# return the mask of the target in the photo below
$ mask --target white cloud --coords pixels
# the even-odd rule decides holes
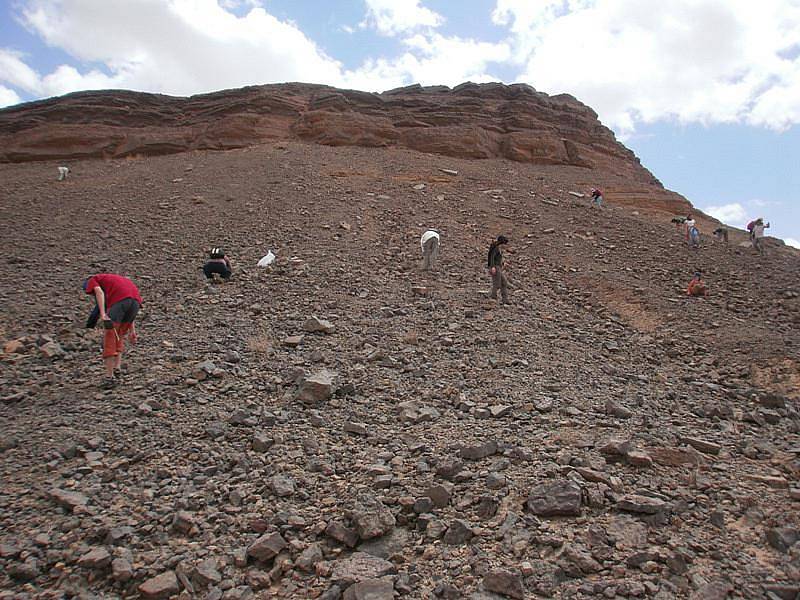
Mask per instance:
[[[747,211],[743,205],[737,202],[718,206],[710,206],[703,209],[704,212],[724,223],[742,228],[747,220]]]
[[[419,0],[365,0],[367,7],[367,13],[364,20],[361,24],[362,27],[374,27],[380,34],[392,36],[423,27],[436,28],[444,22],[444,18],[439,14],[421,5]]]
[[[642,2],[638,0],[499,0],[492,15],[494,22],[510,28],[518,62],[523,66],[519,79],[551,93],[568,91],[596,109],[605,122],[619,131],[633,130],[638,122],[650,122],[666,118],[703,123],[745,122],[780,129],[800,121],[800,58],[788,50],[800,44],[800,3],[795,0],[672,0],[668,2]]]
[[[424,85],[456,85],[468,80],[476,82],[496,81],[497,77],[488,73],[489,65],[507,60],[511,49],[505,44],[495,44],[444,36],[434,33],[424,34],[418,34],[403,41],[408,50],[392,61],[381,59],[368,61],[358,71],[345,75],[348,86],[363,89],[379,89],[374,87],[376,81],[385,89],[415,82]]]
[[[21,99],[18,94],[14,91],[4,86],[0,85],[0,108],[11,106],[20,103]]]
[[[796,248],[800,249],[800,240],[799,240],[792,238],[788,237],[783,239],[786,245]]]
[[[41,37],[48,45],[62,49],[81,63],[101,64],[108,73],[94,69],[85,73],[69,65],[62,65],[52,73],[43,76],[14,64],[14,72],[20,83],[10,82],[34,93],[50,95],[82,89],[113,87],[184,95],[261,83],[300,80],[332,83],[341,80],[341,65],[326,55],[293,24],[280,21],[262,8],[253,8],[240,17],[224,9],[214,0],[143,0],[124,2],[73,0],[29,0],[22,9],[22,18],[28,28]]]

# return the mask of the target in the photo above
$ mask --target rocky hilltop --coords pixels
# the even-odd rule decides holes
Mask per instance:
[[[598,172],[623,176],[629,184],[618,196],[641,202],[646,196],[666,210],[685,212],[689,205],[678,196],[667,192],[631,151],[617,141],[612,132],[598,121],[596,112],[569,95],[548,96],[527,85],[481,84],[465,83],[454,88],[410,86],[377,94],[306,84],[291,83],[250,87],[184,98],[119,90],[76,93],[0,110],[0,162],[148,156],[200,150],[222,150],[247,147],[275,140],[301,140],[333,146],[397,147],[461,158],[503,158],[532,164],[580,166]]]

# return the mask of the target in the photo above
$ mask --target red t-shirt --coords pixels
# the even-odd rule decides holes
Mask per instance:
[[[119,275],[106,273],[92,276],[88,282],[86,293],[89,295],[94,295],[94,289],[99,286],[105,294],[106,310],[109,310],[113,305],[122,300],[129,298],[136,300],[139,304],[143,303],[142,299],[136,286],[130,279]]]

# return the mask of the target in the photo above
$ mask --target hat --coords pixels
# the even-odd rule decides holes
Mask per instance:
[[[503,235],[499,235],[497,238],[497,243],[500,244],[504,244],[509,242],[508,238],[507,238]]]

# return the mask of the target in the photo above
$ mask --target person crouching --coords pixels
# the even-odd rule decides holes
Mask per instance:
[[[203,269],[205,277],[209,280],[213,279],[216,274],[224,280],[228,280],[232,275],[232,271],[231,262],[229,258],[221,248],[213,248],[210,252],[208,261],[204,264]]]
[[[109,388],[114,387],[121,376],[121,362],[124,349],[124,338],[128,337],[131,343],[136,343],[137,337],[134,321],[143,302],[137,287],[130,279],[116,274],[102,273],[91,276],[83,282],[83,288],[86,294],[94,297],[96,301],[96,308],[104,327],[103,348],[103,358],[106,376],[102,387]]]

